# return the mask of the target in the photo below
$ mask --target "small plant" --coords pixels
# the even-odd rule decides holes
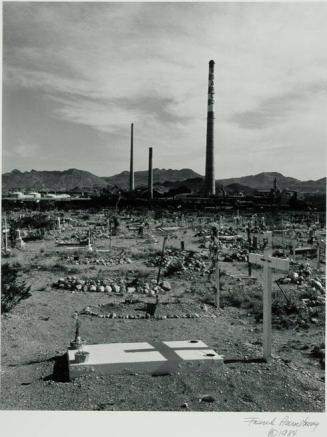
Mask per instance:
[[[30,286],[27,286],[25,282],[19,279],[19,275],[20,265],[15,265],[3,264],[1,271],[1,312],[6,313],[13,309],[21,300],[26,299],[31,296],[30,290]]]

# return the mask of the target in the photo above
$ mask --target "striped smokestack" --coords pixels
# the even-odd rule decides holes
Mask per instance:
[[[215,182],[214,159],[214,66],[215,62],[212,60],[210,60],[209,65],[208,92],[208,100],[207,123],[206,150],[206,157],[205,180],[205,191],[207,196],[215,195]]]
[[[152,164],[153,158],[153,150],[151,146],[149,149],[149,158],[148,177],[148,196],[151,201],[153,198],[153,168]]]
[[[134,191],[134,164],[133,159],[134,161],[133,142],[133,122],[131,125],[131,135],[130,154],[130,165],[129,184],[129,191],[132,192]]]

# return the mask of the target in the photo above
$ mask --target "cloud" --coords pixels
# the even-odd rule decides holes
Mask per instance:
[[[22,140],[17,146],[16,148],[16,152],[20,158],[27,158],[34,155],[35,156],[39,148],[38,145],[34,144],[26,143]]]
[[[265,99],[254,109],[233,114],[230,118],[231,121],[236,123],[240,128],[247,129],[262,129],[282,123],[286,123],[291,115],[302,110],[307,110],[308,99],[316,99],[317,96],[323,96],[327,97],[327,82],[322,82],[320,83],[312,84],[305,88],[297,91],[289,92],[285,94]]]
[[[71,125],[71,147],[86,147],[85,128],[91,128],[97,141],[102,141],[102,149],[110,148],[112,172],[116,161],[123,167],[124,147],[128,144],[129,124],[134,121],[140,149],[156,144],[156,156],[167,167],[195,166],[194,170],[202,172],[205,143],[208,62],[211,58],[216,60],[216,128],[217,172],[232,174],[260,171],[261,161],[247,161],[249,153],[259,153],[270,159],[270,151],[284,146],[286,156],[290,156],[296,144],[301,153],[306,154],[302,140],[304,126],[314,132],[316,150],[321,151],[325,125],[320,114],[326,106],[326,78],[327,57],[325,49],[327,4],[231,3],[81,3],[75,2],[51,3],[6,2],[4,6],[3,22],[3,78],[5,91],[17,100],[24,98],[24,89],[34,92],[39,102],[28,109],[37,117],[42,112],[44,138],[50,125],[54,127],[49,135],[55,138],[59,153],[64,150],[67,139],[66,124]],[[24,130],[30,134],[28,142],[38,144],[38,132],[33,132],[23,117],[16,125],[23,138]],[[107,168],[100,157],[90,170],[105,175]],[[3,148],[13,147],[16,142],[8,133]],[[42,141],[42,148],[49,151],[54,141]],[[6,117],[13,124],[17,115],[13,112]],[[60,123],[65,123],[65,129],[60,129]],[[316,168],[321,168],[321,163],[317,162]]]

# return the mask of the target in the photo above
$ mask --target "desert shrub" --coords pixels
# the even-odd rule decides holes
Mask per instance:
[[[136,272],[137,278],[140,279],[145,279],[149,277],[150,273],[150,271],[148,269],[141,267],[140,266]]]
[[[164,274],[166,276],[172,276],[177,273],[183,271],[183,265],[182,261],[178,260],[174,260],[176,261],[170,263],[166,268]]]
[[[158,256],[161,254],[161,250],[160,250],[156,248],[148,247],[144,246],[146,247],[140,246],[142,247],[131,247],[128,252],[130,257],[136,260],[139,259],[143,259],[149,256]]]
[[[245,309],[254,315],[258,322],[262,316],[262,290],[261,286],[256,285],[251,287],[238,284],[230,286],[227,290],[222,292],[221,302],[223,306],[233,306],[239,308]]]
[[[11,311],[20,301],[27,298],[31,296],[30,290],[30,286],[27,286],[25,282],[19,279],[19,275],[20,269],[19,265],[15,265],[3,264],[1,271],[1,311],[4,313]]]
[[[17,228],[25,228],[29,227],[33,229],[45,230],[49,230],[54,228],[56,224],[56,223],[55,219],[50,217],[46,214],[45,214],[39,213],[41,214],[36,214],[32,216],[26,216],[21,218],[16,221],[15,226]],[[42,233],[40,233],[40,238],[42,238]]]

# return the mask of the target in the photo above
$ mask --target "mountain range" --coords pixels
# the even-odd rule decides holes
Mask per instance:
[[[34,170],[22,172],[18,170],[14,170],[8,173],[4,173],[2,177],[2,189],[3,193],[16,190],[23,191],[55,191],[59,192],[70,191],[81,191],[101,189],[107,187],[117,186],[122,189],[127,189],[129,181],[129,172],[125,171],[113,176],[107,177],[99,177],[87,171],[75,169],[70,169],[63,171],[38,171]],[[227,193],[242,191],[242,192],[249,193],[259,189],[264,190],[268,190],[272,188],[276,177],[278,187],[282,190],[284,189],[312,193],[324,193],[326,190],[326,178],[315,180],[301,181],[292,177],[288,177],[276,172],[263,172],[258,174],[235,178],[221,179],[216,180],[217,187],[223,186]],[[185,187],[192,191],[200,188],[204,177],[190,169],[185,168],[180,170],[166,169],[159,169],[157,168],[153,170],[154,183],[158,188],[161,186],[164,192],[170,189],[178,189]],[[148,171],[136,171],[134,175],[135,187],[147,186],[148,175]]]
[[[69,169],[64,171],[38,171],[34,170],[22,172],[18,170],[14,170],[8,173],[2,174],[2,189],[3,193],[14,190],[23,191],[23,190],[48,191],[77,191],[107,187],[107,183],[101,178],[89,172],[75,169]]]
[[[178,170],[153,168],[153,178],[154,184],[163,184],[168,181],[169,182],[178,182],[200,177],[202,176],[190,169],[185,169]],[[124,171],[116,175],[109,177],[103,177],[102,179],[106,181],[110,185],[116,185],[123,189],[128,189],[129,185],[129,171]],[[134,179],[135,187],[147,186],[148,182],[148,170],[144,171],[136,171],[134,174]]]

